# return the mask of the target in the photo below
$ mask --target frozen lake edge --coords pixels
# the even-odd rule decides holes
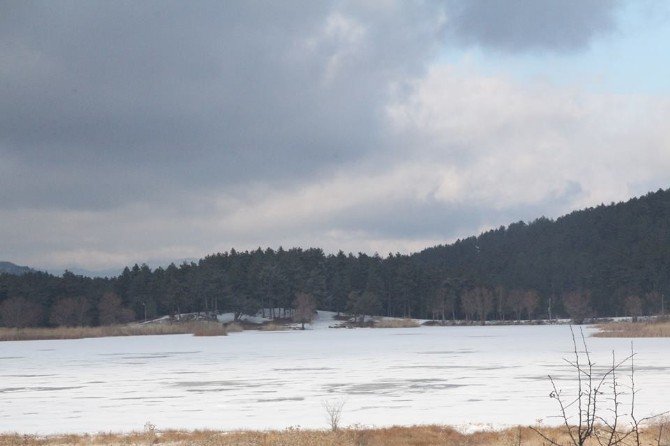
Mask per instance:
[[[501,427],[520,424],[557,424],[555,402],[548,397],[551,388],[546,375],[553,374],[569,391],[573,378],[562,359],[570,356],[571,340],[568,326],[473,326],[393,329],[320,330],[236,333],[226,337],[203,338],[186,335],[171,335],[70,340],[5,342],[0,345],[0,431],[43,434],[141,430],[147,420],[162,429],[210,428],[219,430],[285,428],[291,426],[326,428],[325,401],[344,400],[342,425],[360,424],[370,426],[430,424]],[[670,338],[635,339],[637,384],[640,389],[637,411],[644,414],[666,410],[670,386],[666,377],[670,367]],[[596,362],[607,365],[613,349],[622,359],[630,350],[630,339],[587,338]]]

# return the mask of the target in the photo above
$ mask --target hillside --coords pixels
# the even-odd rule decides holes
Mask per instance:
[[[541,218],[529,223],[519,222],[447,245],[430,248],[410,256],[404,255],[326,254],[320,249],[283,248],[213,254],[198,261],[152,269],[146,265],[127,267],[118,277],[92,278],[66,272],[60,277],[38,272],[20,275],[0,275],[0,322],[5,325],[87,325],[182,313],[208,311],[254,314],[262,308],[291,308],[298,292],[312,295],[320,309],[357,314],[379,314],[387,316],[471,320],[537,318],[568,315],[578,320],[591,316],[642,315],[663,313],[664,295],[670,292],[670,190],[660,190],[626,202],[584,209],[554,220]]]
[[[20,275],[35,271],[33,269],[26,266],[20,266],[13,263],[4,261],[0,261],[0,274],[5,273],[15,275]]]
[[[544,296],[558,296],[567,291],[578,289],[590,290],[597,311],[602,314],[611,314],[613,301],[619,301],[630,294],[643,294],[653,292],[667,292],[670,288],[670,190],[660,190],[629,201],[576,211],[555,220],[540,218],[528,224],[520,222],[446,245],[429,248],[415,255],[414,259],[424,267],[439,268],[452,276],[465,278],[473,282],[515,288],[534,289]]]

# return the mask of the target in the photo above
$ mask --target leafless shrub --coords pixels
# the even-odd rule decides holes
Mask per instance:
[[[582,351],[571,326],[573,352],[571,360],[564,359],[575,372],[577,389],[576,395],[565,395],[550,375],[549,377],[552,387],[550,397],[556,400],[560,410],[560,417],[570,440],[572,446],[583,446],[590,441],[601,446],[642,446],[642,429],[650,421],[666,414],[665,413],[641,418],[635,413],[635,400],[637,391],[635,387],[635,369],[634,362],[635,354],[631,343],[631,354],[618,362],[613,351],[611,365],[607,366],[604,371],[598,372],[595,363],[592,359],[582,330],[580,330]],[[551,445],[560,446],[561,444],[538,429],[530,428]],[[622,383],[619,373],[626,366],[630,367],[629,384]],[[660,424],[657,445],[661,446],[664,424]],[[624,395],[628,395],[629,401],[623,401]]]
[[[152,422],[147,421],[144,426],[144,432],[145,440],[148,445],[152,445],[158,442],[157,432],[156,427]]]
[[[333,432],[338,430],[345,401],[343,398],[338,400],[329,401],[327,400],[323,402],[323,406],[326,412],[328,424]]]

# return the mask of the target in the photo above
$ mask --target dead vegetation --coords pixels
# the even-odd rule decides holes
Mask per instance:
[[[560,410],[559,417],[563,423],[563,431],[570,437],[567,442],[547,434],[535,427],[530,428],[549,445],[554,446],[570,445],[575,446],[597,445],[602,446],[661,446],[668,443],[662,441],[666,423],[663,418],[668,412],[641,417],[636,410],[635,355],[632,342],[630,354],[620,361],[612,351],[611,364],[603,368],[593,361],[584,334],[581,328],[579,342],[571,326],[573,350],[571,359],[564,358],[575,374],[576,389],[566,392],[559,387],[552,376],[547,376],[552,386],[550,397],[556,401]],[[652,421],[656,423],[653,429],[648,428]],[[649,438],[648,432],[652,432],[653,437]]]
[[[235,333],[244,331],[244,328],[240,323],[236,322],[230,322],[226,324],[225,325],[228,334],[229,333]]]
[[[465,434],[451,427],[430,425],[422,426],[394,427],[374,429],[362,428],[351,428],[332,430],[306,430],[291,428],[280,431],[238,431],[228,432],[206,431],[158,431],[154,429],[128,434],[114,434],[51,436],[46,437],[15,435],[0,435],[0,446],[34,446],[89,445],[94,446],[149,445],[156,444],[170,446],[302,446],[448,446],[539,446],[547,443],[528,427],[520,427],[495,431],[483,431]],[[667,429],[662,430],[659,437],[660,425],[654,425],[645,430],[641,439],[645,445],[669,445],[670,437]],[[570,444],[569,434],[562,428],[547,428],[540,429],[544,434],[563,444]],[[586,445],[599,445],[595,441],[586,443]]]
[[[326,400],[323,402],[323,406],[326,412],[327,417],[327,421],[332,431],[336,431],[339,429],[342,413],[344,407],[345,401],[343,398],[338,400]]]
[[[664,321],[642,322],[615,322],[597,325],[599,331],[592,336],[596,337],[624,337],[628,338],[645,337],[670,337],[670,321]]]
[[[420,325],[417,321],[408,318],[396,319],[385,318],[374,322],[374,328],[410,328],[419,327]]]
[[[349,315],[343,315],[332,318],[337,322],[329,328],[412,328],[419,327],[422,325],[415,320],[410,318],[394,318],[370,317],[360,318]]]
[[[114,325],[93,327],[67,327],[45,328],[0,328],[0,341],[41,340],[52,340],[75,339],[120,336],[164,335],[173,334],[193,334],[197,336],[226,336],[229,330],[221,324],[210,321],[188,321],[190,322],[171,323]]]
[[[280,331],[289,330],[290,328],[289,326],[272,322],[271,322],[260,325],[258,329],[262,331]]]
[[[228,332],[227,327],[220,323],[208,321],[204,321],[194,324],[193,333],[194,336],[227,336]]]

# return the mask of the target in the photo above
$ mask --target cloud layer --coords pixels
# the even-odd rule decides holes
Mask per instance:
[[[437,47],[441,14],[433,7],[411,11],[398,4],[345,5],[339,8],[318,2],[241,2],[235,3],[201,2],[194,8],[179,2],[89,2],[39,3],[40,8],[13,2],[2,28],[2,97],[0,129],[3,164],[13,163],[1,185],[3,207],[51,206],[78,209],[105,208],[145,199],[152,201],[188,188],[205,190],[265,179],[291,179],[342,162],[353,161],[374,147],[379,109],[383,106],[390,83],[418,73]],[[21,180],[27,171],[40,177],[38,182]]]
[[[573,51],[589,45],[594,38],[616,30],[616,12],[622,2],[618,0],[573,0],[551,1],[523,0],[453,0],[451,4],[453,36],[465,44],[493,48],[507,52],[540,51],[544,50],[559,51]]]
[[[514,220],[561,213],[579,206],[620,199],[668,184],[668,98],[591,93],[538,82],[530,85],[502,76],[485,76],[470,68],[438,62],[446,43],[514,52],[539,51],[578,51],[599,36],[615,30],[615,2],[537,2],[455,2],[408,2],[379,0],[367,2],[200,2],[188,5],[181,2],[8,2],[0,16],[0,210],[1,258],[41,267],[105,268],[136,262],[198,257],[216,250],[262,246],[320,246],[330,251],[413,251]]]

